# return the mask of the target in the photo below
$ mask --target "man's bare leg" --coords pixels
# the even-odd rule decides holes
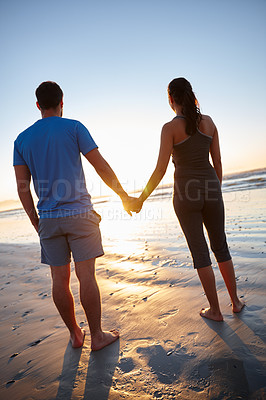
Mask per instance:
[[[220,308],[218,300],[217,291],[216,289],[215,278],[212,267],[208,266],[209,267],[198,268],[197,271],[205,293],[210,305],[210,307],[201,310],[200,315],[203,317],[217,321],[223,321],[223,317]]]
[[[100,294],[95,274],[95,259],[91,259],[84,261],[75,263],[76,273],[80,283],[80,295],[81,303],[84,309],[86,315],[90,330],[91,336],[91,350],[99,350],[108,345],[112,343],[118,339],[119,335],[118,331],[115,330],[111,331],[102,331],[101,324],[101,303]]]
[[[232,308],[233,312],[237,313],[241,311],[245,304],[238,298],[237,293],[236,281],[233,263],[231,259],[227,261],[220,263],[218,263],[219,267],[221,273],[227,288],[230,297],[232,302]]]
[[[81,329],[78,325],[76,321],[73,296],[70,287],[70,264],[62,266],[51,266],[52,284],[52,293],[54,302],[63,320],[70,332],[70,338],[73,348],[82,347],[84,341],[85,331]]]

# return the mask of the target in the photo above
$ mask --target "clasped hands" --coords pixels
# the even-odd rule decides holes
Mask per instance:
[[[121,198],[125,211],[131,216],[132,216],[132,212],[140,213],[143,203],[143,201],[138,198],[133,197],[126,195]]]

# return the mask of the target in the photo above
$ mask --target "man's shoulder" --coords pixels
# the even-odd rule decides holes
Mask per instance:
[[[61,117],[57,122],[62,126],[64,126],[64,127],[76,130],[76,129],[80,130],[81,129],[87,129],[83,123],[78,120],[69,118],[65,118]]]
[[[79,121],[75,119],[62,117],[59,117],[58,120],[60,123],[73,124],[79,123]]]
[[[15,140],[15,142],[19,142],[29,135],[35,130],[36,126],[37,123],[38,125],[39,120],[37,121],[25,129],[20,133],[19,134]]]
[[[62,117],[58,120],[62,122],[60,123],[71,124],[83,124],[78,120],[75,119]]]
[[[64,133],[67,131],[76,134],[81,131],[88,130],[79,120],[68,118],[58,117],[52,119],[46,118],[40,119],[24,130],[16,137],[15,142],[17,144],[25,143],[39,135],[40,133],[45,131],[49,126],[49,130],[55,130],[60,136],[60,133]]]

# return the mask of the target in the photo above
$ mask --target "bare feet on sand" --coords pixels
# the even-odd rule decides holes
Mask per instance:
[[[78,327],[79,328],[75,333],[71,334],[70,335],[70,340],[73,348],[78,348],[82,346],[84,342],[85,334],[85,330]]]
[[[238,301],[232,304],[232,309],[234,313],[238,313],[242,310],[245,305],[245,303],[239,300]]]
[[[221,313],[217,312],[215,313],[209,308],[205,308],[200,311],[200,315],[205,318],[220,322],[223,321],[223,317]]]
[[[110,331],[104,331],[97,335],[91,338],[91,349],[94,351],[98,351],[116,341],[119,337],[119,332],[116,330],[112,330]]]

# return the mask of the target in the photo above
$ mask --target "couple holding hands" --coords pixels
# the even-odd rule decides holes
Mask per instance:
[[[118,339],[120,333],[116,330],[103,331],[101,325],[101,303],[100,294],[95,274],[95,259],[103,254],[99,224],[101,218],[93,209],[90,196],[87,191],[80,153],[85,156],[105,183],[119,195],[127,212],[139,212],[144,202],[158,185],[165,174],[171,155],[175,168],[173,206],[192,256],[194,267],[197,271],[210,306],[199,311],[201,316],[216,321],[223,321],[217,294],[214,274],[212,269],[208,246],[203,231],[203,224],[207,230],[211,247],[216,259],[231,299],[233,312],[240,312],[245,304],[238,299],[234,269],[227,243],[224,226],[224,208],[221,189],[222,169],[218,132],[215,125],[209,116],[201,114],[198,103],[190,83],[184,78],[175,78],[168,86],[168,101],[176,116],[162,127],[160,148],[156,166],[145,188],[139,198],[128,197],[112,169],[100,153],[97,146],[86,127],[77,120],[63,118],[63,91],[54,81],[43,82],[36,90],[37,106],[43,117],[21,133],[14,142],[14,165],[19,196],[23,206],[39,236],[41,247],[41,262],[50,265],[52,280],[52,290],[53,300],[65,324],[69,330],[73,348],[82,346],[85,334],[76,321],[74,301],[70,285],[70,263],[72,254],[75,265],[75,270],[80,286],[80,299],[87,318],[91,336],[91,350],[99,350]],[[35,208],[30,188],[31,177],[38,197],[38,214]],[[208,161],[211,154],[212,164]]]

